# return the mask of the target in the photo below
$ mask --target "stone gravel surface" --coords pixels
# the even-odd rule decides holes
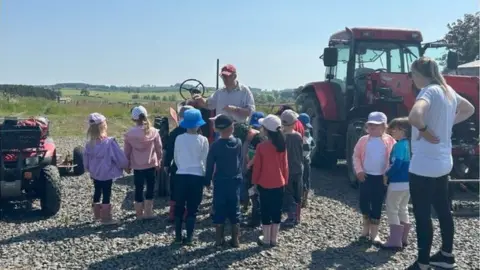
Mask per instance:
[[[191,247],[176,247],[171,245],[173,238],[173,228],[166,220],[168,208],[167,198],[156,198],[155,203],[156,219],[147,221],[135,221],[133,207],[133,180],[129,175],[118,180],[113,188],[114,216],[121,221],[117,226],[101,226],[92,222],[90,207],[92,191],[92,184],[87,174],[80,177],[62,177],[63,204],[61,210],[56,216],[44,220],[39,213],[37,202],[31,208],[25,204],[3,205],[0,222],[0,269],[281,269],[403,269],[416,258],[415,232],[410,235],[411,245],[400,253],[382,251],[375,247],[356,242],[360,229],[360,215],[358,211],[358,191],[349,187],[344,175],[345,168],[340,165],[336,171],[313,171],[313,183],[310,205],[302,214],[302,223],[293,229],[281,231],[278,247],[267,249],[258,247],[255,241],[261,230],[246,229],[242,231],[241,247],[237,249],[228,248],[218,249],[213,246],[214,230],[208,215],[211,204],[211,197],[208,193],[203,200],[197,225],[197,243]],[[479,269],[480,234],[478,217],[455,217],[455,252],[459,269]],[[61,152],[71,151],[75,146],[83,143],[81,138],[57,138],[56,142]],[[433,253],[440,247],[438,222],[434,219],[435,232]],[[384,214],[381,231],[383,238],[387,235],[386,218]]]

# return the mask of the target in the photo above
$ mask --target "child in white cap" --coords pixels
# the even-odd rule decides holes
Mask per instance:
[[[135,210],[137,219],[148,218],[153,218],[153,201],[155,181],[155,172],[160,169],[161,160],[163,155],[161,139],[158,130],[152,127],[148,117],[147,110],[142,106],[137,106],[132,109],[131,116],[136,125],[129,130],[124,136],[125,148],[125,153],[129,162],[129,170],[133,169],[135,189]],[[144,197],[144,187],[146,183],[147,188]]]
[[[117,222],[112,219],[112,206],[110,202],[113,180],[124,175],[122,170],[128,167],[128,162],[124,153],[114,138],[107,136],[107,128],[106,117],[99,113],[91,113],[88,118],[89,126],[87,133],[87,142],[83,156],[83,163],[85,170],[89,172],[94,184],[94,189],[92,209],[95,220],[100,220],[104,224],[112,224]]]
[[[354,169],[357,177],[360,182],[360,207],[363,218],[363,230],[360,238],[366,238],[370,237],[370,240],[377,244],[381,244],[382,242],[378,235],[378,229],[386,188],[383,182],[383,176],[389,167],[389,157],[393,147],[396,142],[394,138],[386,133],[387,125],[387,116],[381,112],[371,112],[368,117],[367,126],[367,135],[360,138],[354,148],[353,159]]]

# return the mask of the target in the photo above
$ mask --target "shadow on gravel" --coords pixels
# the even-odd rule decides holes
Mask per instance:
[[[346,174],[347,171],[346,164],[338,164],[336,167],[330,170],[321,170],[314,168],[311,169],[311,188],[314,192],[316,196],[320,196],[332,199],[340,202],[346,205],[355,209],[358,209],[358,189],[353,189],[349,184]]]
[[[113,269],[172,269],[181,265],[183,269],[225,269],[234,262],[242,260],[248,257],[256,255],[260,251],[259,247],[239,250],[220,250],[212,246],[192,250],[174,245],[167,246],[157,246],[112,257],[102,261],[90,264],[88,270]]]
[[[21,203],[2,203],[0,206],[0,220],[7,223],[21,224],[37,222],[43,220],[50,218],[43,215],[40,209],[33,209],[31,202],[23,202]]]
[[[309,269],[313,270],[320,269],[329,269],[333,268],[342,270],[353,269],[361,270],[362,269],[374,269],[388,262],[395,253],[390,251],[367,252],[371,245],[366,243],[357,241],[358,242],[353,242],[347,246],[338,248],[331,248],[329,247],[323,250],[316,250],[311,253],[312,259]]]

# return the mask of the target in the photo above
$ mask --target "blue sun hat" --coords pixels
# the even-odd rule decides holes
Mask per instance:
[[[298,120],[302,122],[305,126],[309,128],[313,128],[310,122],[310,118],[308,114],[304,113],[302,113],[298,116]]]
[[[264,118],[265,116],[263,112],[258,111],[253,113],[250,118],[250,126],[251,126],[255,128],[259,128],[261,126],[259,122],[259,119]]]
[[[183,116],[183,120],[180,121],[180,127],[188,129],[191,128],[197,128],[202,126],[207,123],[203,120],[200,110],[196,109],[190,109],[185,111]]]

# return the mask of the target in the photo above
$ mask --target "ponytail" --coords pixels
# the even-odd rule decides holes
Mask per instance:
[[[445,79],[441,73],[439,69],[438,65],[433,59],[426,57],[419,57],[412,65],[412,71],[414,70],[420,74],[424,77],[430,79],[431,82],[439,85],[442,89],[446,97],[450,100],[453,98],[449,90],[449,87]]]
[[[265,129],[267,131],[267,135],[270,139],[272,143],[275,147],[278,153],[279,152],[285,152],[286,148],[286,143],[285,136],[282,130],[281,131],[281,127],[278,127],[276,131],[272,131]]]
[[[151,129],[151,124],[148,118],[147,118],[143,113],[139,115],[139,121],[143,125],[143,129],[146,136],[147,135],[150,133]]]

